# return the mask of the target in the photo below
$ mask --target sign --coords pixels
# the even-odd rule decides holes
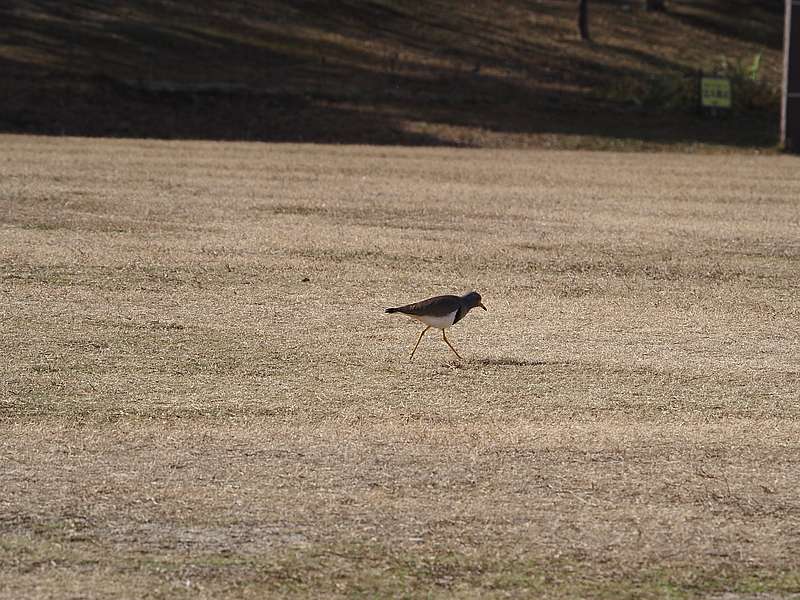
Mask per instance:
[[[731,85],[730,80],[726,78],[714,77],[701,77],[701,104],[703,108],[724,108],[728,109],[732,107]]]

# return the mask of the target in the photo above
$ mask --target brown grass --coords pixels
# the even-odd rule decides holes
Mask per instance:
[[[0,164],[0,462],[0,598],[353,596],[776,598],[800,591],[798,289],[800,181],[795,158],[773,157],[498,151],[90,140],[4,136]],[[382,307],[475,287],[490,310],[470,315],[447,335],[467,360],[458,362],[436,335],[425,337],[412,363],[406,359],[419,328],[411,321],[382,313]]]

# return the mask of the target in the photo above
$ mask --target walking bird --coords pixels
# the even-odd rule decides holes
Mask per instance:
[[[461,296],[449,295],[437,296],[403,306],[384,309],[386,313],[400,313],[410,316],[426,325],[425,329],[421,332],[409,359],[413,359],[414,354],[424,334],[432,327],[441,329],[444,341],[459,359],[463,359],[446,338],[445,329],[460,321],[472,308],[479,307],[487,310],[483,304],[479,293],[473,291]]]

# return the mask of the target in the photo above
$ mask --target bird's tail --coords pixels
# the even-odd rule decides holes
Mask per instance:
[[[384,312],[387,313],[394,313],[398,312],[398,308],[390,307],[391,308],[386,308]]]

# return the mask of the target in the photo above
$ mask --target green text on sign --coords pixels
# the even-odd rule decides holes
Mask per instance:
[[[730,80],[726,78],[721,78],[703,77],[701,80],[701,105],[704,107],[731,108],[731,87]]]

